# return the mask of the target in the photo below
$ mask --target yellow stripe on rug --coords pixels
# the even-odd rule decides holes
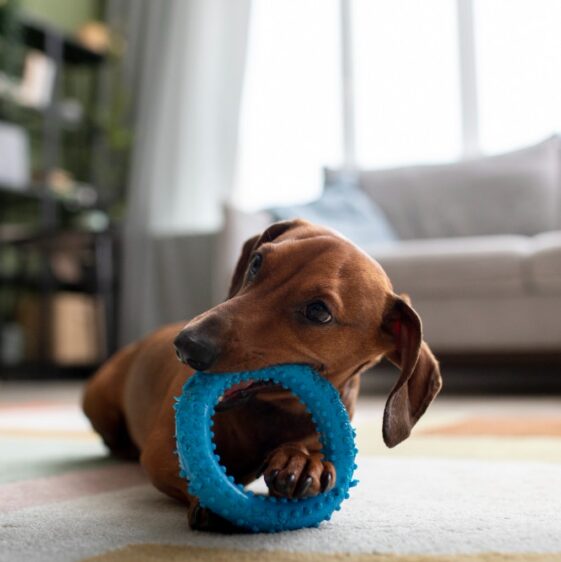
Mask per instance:
[[[498,417],[479,416],[467,418],[450,424],[423,429],[420,433],[426,435],[471,436],[546,437],[556,437],[561,438],[561,416],[517,417],[496,416]]]
[[[6,429],[0,428],[0,437],[15,437],[24,439],[28,438],[53,439],[76,440],[94,442],[100,441],[100,437],[91,430],[70,430],[40,429],[14,428]]]
[[[455,554],[443,555],[414,555],[337,553],[329,554],[321,552],[294,552],[280,551],[216,549],[186,546],[180,546],[149,544],[135,544],[83,560],[82,562],[228,562],[234,561],[239,562],[561,562],[561,553],[527,553],[515,554],[487,553],[468,555]]]
[[[561,463],[561,439],[557,437],[533,436],[505,436],[463,435],[415,432],[412,437],[394,449],[388,449],[384,444],[380,436],[378,426],[373,424],[364,424],[357,428],[357,444],[360,454],[395,458],[400,457],[466,459],[474,459],[491,461],[529,461]]]

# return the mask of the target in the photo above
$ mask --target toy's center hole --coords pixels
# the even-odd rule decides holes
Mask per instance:
[[[321,445],[319,434],[305,405],[289,390],[271,380],[248,380],[228,387],[215,405],[214,423],[214,442],[221,465],[225,467],[227,475],[233,477],[235,482],[256,493],[268,493],[262,477],[252,482],[247,481],[248,476],[261,468],[270,452],[282,445],[300,440],[315,432],[320,449]],[[240,456],[246,460],[245,466],[240,466]]]

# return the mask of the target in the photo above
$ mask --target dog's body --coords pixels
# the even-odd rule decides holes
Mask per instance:
[[[232,281],[228,300],[186,324],[166,326],[141,341],[126,347],[109,360],[87,384],[83,407],[94,427],[114,454],[130,457],[140,454],[140,461],[157,489],[188,504],[190,526],[201,529],[228,530],[230,525],[210,512],[199,508],[198,500],[189,494],[186,482],[179,477],[178,459],[175,454],[173,402],[187,379],[197,370],[213,373],[252,370],[279,363],[308,363],[333,383],[352,417],[359,389],[360,374],[386,356],[403,371],[388,399],[384,416],[384,440],[391,447],[403,440],[441,388],[441,380],[437,362],[422,339],[420,320],[404,299],[394,294],[390,282],[379,265],[349,242],[326,229],[299,220],[275,224],[245,244]],[[315,429],[298,400],[282,388],[259,385],[235,388],[224,396],[215,418],[215,440],[220,457],[233,476],[245,485],[263,473],[271,494],[297,498],[314,495],[333,486],[336,476],[332,465],[322,459]]]

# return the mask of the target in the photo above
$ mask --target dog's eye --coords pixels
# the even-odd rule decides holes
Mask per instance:
[[[332,319],[332,314],[324,303],[320,301],[316,301],[311,303],[306,306],[305,313],[306,318],[310,321],[319,324],[324,324],[329,323]]]
[[[248,269],[248,277],[251,281],[257,274],[262,264],[263,258],[261,254],[255,254],[251,259]]]

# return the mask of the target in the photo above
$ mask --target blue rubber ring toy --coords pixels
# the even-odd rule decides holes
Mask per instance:
[[[176,399],[175,409],[177,450],[180,463],[180,477],[188,479],[189,492],[198,497],[202,507],[206,507],[240,527],[256,532],[275,532],[318,526],[322,521],[330,519],[332,514],[348,496],[349,488],[357,484],[353,478],[357,450],[354,441],[355,433],[338,393],[331,383],[308,366],[292,364],[274,366],[259,370],[235,373],[214,374],[196,373],[185,383],[181,396]],[[277,498],[255,494],[235,482],[220,463],[213,440],[214,434],[212,430],[215,406],[222,394],[231,386],[249,380],[270,380],[293,392],[307,407],[321,439],[325,459],[333,463],[336,471],[336,485],[329,491],[310,498],[298,499]]]

